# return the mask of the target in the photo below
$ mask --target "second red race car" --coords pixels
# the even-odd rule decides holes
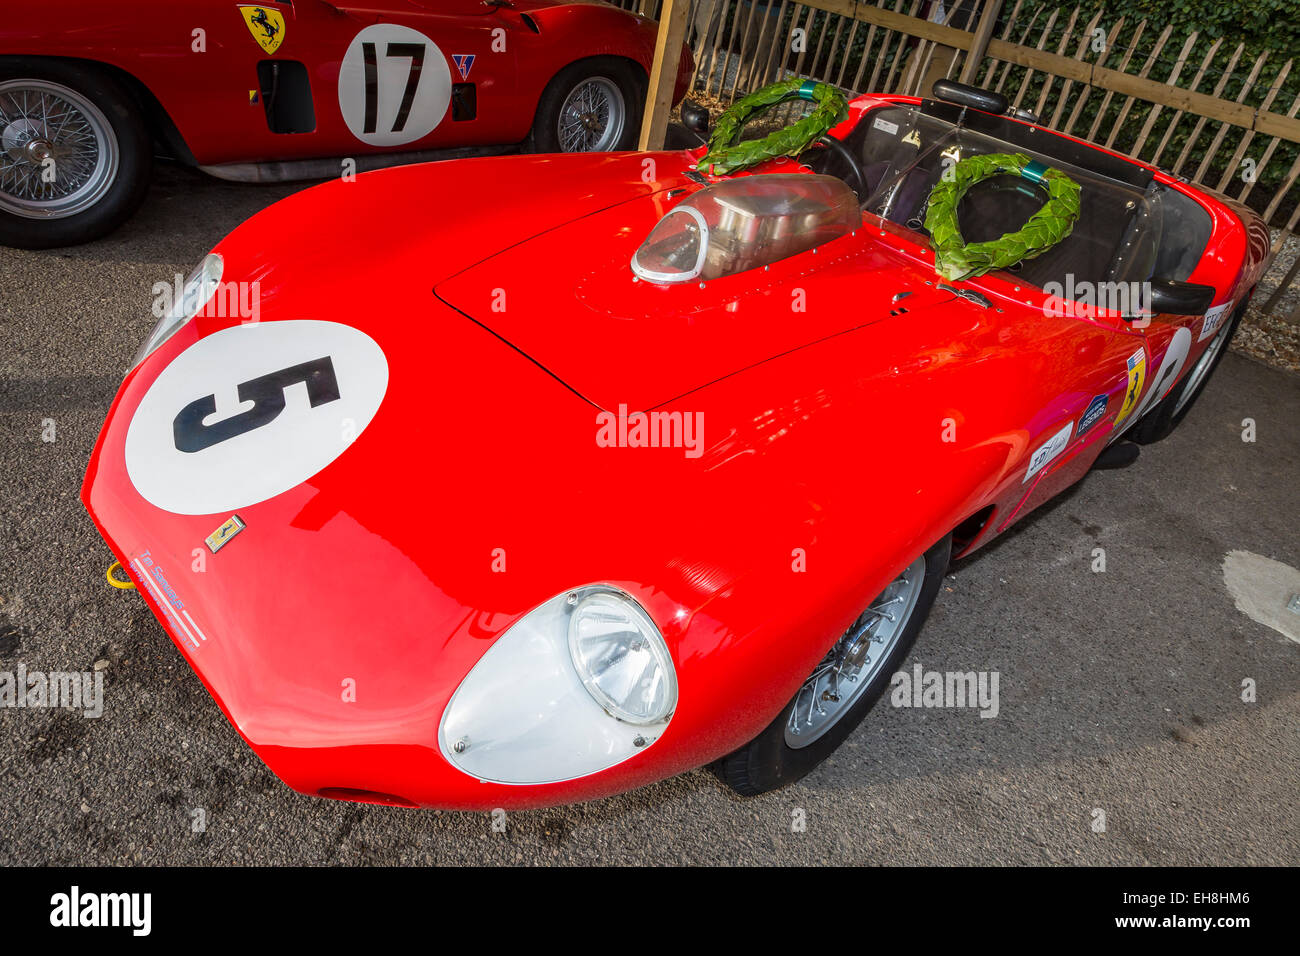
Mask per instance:
[[[108,4],[93,0],[51,0],[41,4],[11,5],[0,19],[0,244],[26,248],[66,245],[101,237],[129,217],[144,198],[156,149],[219,177],[240,181],[327,178],[359,169],[455,155],[447,150],[519,145],[538,153],[624,150],[635,146],[656,36],[656,22],[592,0],[280,0],[259,4],[220,0],[137,0]],[[693,66],[684,49],[674,96],[684,95]]]

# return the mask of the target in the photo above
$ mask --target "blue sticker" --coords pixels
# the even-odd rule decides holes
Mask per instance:
[[[1089,404],[1080,419],[1079,424],[1078,435],[1082,436],[1094,425],[1103,418],[1108,404],[1108,395],[1102,394],[1094,397]]]
[[[476,55],[462,55],[453,55],[453,60],[463,80],[468,80],[469,73],[472,68]]]

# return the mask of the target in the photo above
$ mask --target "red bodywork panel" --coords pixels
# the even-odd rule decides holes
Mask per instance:
[[[736,749],[768,725],[859,610],[920,553],[972,516],[993,509],[971,549],[1080,477],[1107,442],[1128,381],[1125,360],[1141,349],[1152,380],[1175,330],[1200,318],[1160,316],[1145,330],[1104,315],[1090,319],[1045,316],[1042,293],[1001,272],[962,284],[991,300],[984,308],[937,287],[930,252],[911,234],[869,217],[857,232],[758,272],[665,288],[635,282],[626,263],[656,220],[697,185],[687,175],[699,154],[485,158],[403,167],[307,189],[261,212],[220,244],[227,280],[261,282],[261,322],[323,318],[361,328],[388,356],[388,391],[372,423],[341,456],[293,489],[238,511],[248,528],[194,573],[193,554],[228,514],[176,515],[144,501],[125,469],[127,429],[147,389],[184,349],[240,320],[195,318],[126,377],[95,449],[82,495],[97,525],[189,662],[245,739],[284,781],[307,794],[340,787],[391,794],[406,804],[466,809],[544,805],[609,795],[698,766]],[[560,783],[522,787],[479,782],[441,755],[435,734],[450,696],[495,640],[527,611],[569,588],[605,581],[632,593],[663,631],[677,669],[679,707],[655,745],[606,771]],[[1214,219],[1213,239],[1191,280],[1215,285],[1217,304],[1246,295],[1263,267],[1267,249],[1230,208],[1165,178],[1160,180],[1196,198]],[[703,413],[703,454],[688,458],[680,448],[598,448],[596,413],[621,404]],[[1100,395],[1109,395],[1106,415],[1029,479],[1029,458]],[[171,588],[165,605],[143,579],[142,554]],[[375,210],[397,210],[379,228],[341,229],[339,224],[375,222]],[[491,571],[494,548],[509,555],[509,574]],[[341,702],[340,683],[355,680],[357,701]],[[806,312],[791,311],[793,289],[806,291]],[[875,448],[887,446],[891,466],[875,467]],[[806,555],[806,572],[791,571],[796,548]],[[853,116],[884,101],[859,98]],[[1194,343],[1187,368],[1208,343]]]
[[[528,135],[543,88],[559,71],[577,60],[601,55],[628,58],[649,74],[658,25],[603,3],[518,0],[508,5],[488,6],[478,0],[300,0],[260,5],[284,20],[272,53],[260,46],[235,0],[135,0],[111,5],[95,0],[56,0],[38,5],[16,5],[0,18],[0,55],[71,57],[114,67],[135,79],[157,99],[200,166],[517,143]],[[351,44],[365,28],[382,22],[416,30],[434,45],[422,67],[432,71],[436,59],[444,63],[452,83],[473,83],[478,113],[473,120],[455,120],[450,102],[428,135],[411,137],[418,129],[413,122],[390,145],[375,145],[353,133],[340,106],[341,65]],[[299,61],[307,66],[316,126],[310,132],[272,132],[261,101],[250,96],[261,88],[257,63]],[[394,124],[411,60],[388,61],[381,38],[377,67],[380,86],[393,85],[391,93],[381,88],[377,124]],[[687,50],[680,64],[675,100],[685,94],[694,65]],[[423,91],[412,105],[419,112]]]

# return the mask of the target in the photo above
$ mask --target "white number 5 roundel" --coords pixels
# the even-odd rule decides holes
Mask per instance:
[[[339,457],[372,421],[387,391],[388,365],[381,347],[365,333],[341,323],[302,320],[256,323],[231,327],[200,339],[175,358],[149,387],[129,423],[125,446],[125,463],[130,480],[142,497],[157,507],[173,513],[191,515],[226,513],[272,498],[307,481]]]
[[[427,136],[443,119],[449,107],[452,83],[446,57],[432,40],[417,30],[391,23],[380,23],[363,28],[352,40],[342,61],[338,85],[339,104],[344,119],[351,132],[361,141],[374,146],[393,146],[412,142]]]

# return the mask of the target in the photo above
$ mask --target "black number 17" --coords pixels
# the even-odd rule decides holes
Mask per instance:
[[[419,82],[427,46],[422,43],[401,43],[387,43],[385,55],[389,57],[410,57],[410,67],[400,106],[391,131],[397,133],[404,130]],[[376,132],[378,105],[378,74],[376,45],[372,42],[362,42],[365,76],[365,104],[364,133],[371,134]]]

